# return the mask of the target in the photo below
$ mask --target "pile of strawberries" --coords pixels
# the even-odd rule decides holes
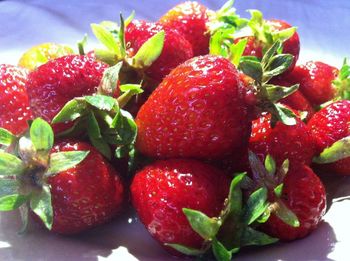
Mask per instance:
[[[212,257],[218,260],[228,260],[244,246],[272,244],[280,240],[289,241],[305,237],[317,227],[326,211],[326,192],[323,184],[314,171],[350,176],[350,68],[345,60],[341,69],[316,61],[298,64],[300,44],[296,28],[281,20],[265,20],[259,10],[250,10],[251,19],[242,18],[236,13],[231,0],[215,12],[196,2],[187,1],[174,7],[156,22],[148,22],[134,19],[134,14],[118,23],[107,21],[91,25],[94,34],[101,44],[94,50],[85,53],[86,37],[78,45],[79,55],[71,48],[60,44],[46,43],[34,47],[24,53],[17,66],[0,64],[0,211],[20,210],[23,226],[20,232],[24,233],[30,216],[51,231],[62,234],[75,234],[107,222],[123,211],[131,204],[151,235],[171,254]]]

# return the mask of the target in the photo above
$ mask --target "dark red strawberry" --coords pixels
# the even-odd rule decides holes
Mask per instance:
[[[104,70],[107,68],[107,65],[92,58],[87,56],[77,55],[69,55],[51,61],[37,68],[36,70],[29,74],[29,78],[26,86],[30,100],[30,105],[35,117],[41,117],[47,121],[51,122],[54,117],[62,108],[71,99],[85,95],[90,95],[96,92],[102,78]],[[62,124],[53,125],[56,133],[66,129],[68,125]]]
[[[314,114],[308,123],[308,126],[315,142],[318,153],[322,153],[325,149],[330,148],[337,142],[342,143],[342,139],[346,139],[350,134],[349,124],[350,122],[350,100],[343,100],[331,104]],[[325,159],[319,159],[319,163],[328,163],[326,164],[322,164],[322,168],[327,169],[333,173],[336,173],[344,175],[350,175],[350,159],[346,145],[347,141],[343,140],[345,145],[340,144],[340,150],[330,151],[328,155],[324,155]],[[335,156],[335,158],[329,162],[328,158]]]
[[[275,193],[271,191],[269,200],[273,202],[277,199],[296,215],[299,222],[299,226],[294,227],[281,220],[274,212],[279,210],[278,207],[274,209],[274,204],[270,205],[271,215],[269,219],[259,228],[267,234],[285,241],[289,241],[305,237],[311,232],[316,229],[326,211],[326,194],[324,186],[318,176],[314,173],[310,167],[303,165],[292,165],[283,181],[282,193],[277,197]]]
[[[209,50],[209,41],[210,35],[208,31],[207,23],[209,22],[208,9],[204,6],[194,1],[187,1],[177,5],[160,18],[159,22],[166,27],[175,29],[185,36],[185,37],[193,47],[193,52],[194,56],[203,55],[208,54]]]
[[[16,154],[11,154],[4,151],[0,152],[0,165],[3,174],[1,186],[4,192],[1,197],[0,211],[8,211],[20,208],[25,227],[27,223],[28,213],[32,212],[35,217],[51,231],[63,234],[75,234],[104,223],[112,219],[121,209],[124,198],[124,187],[118,174],[105,159],[94,147],[87,143],[78,141],[59,141],[54,144],[54,135],[51,126],[42,119],[38,118],[32,122],[29,130],[25,135],[20,137],[16,146]]]
[[[72,234],[77,233],[107,222],[113,218],[121,209],[124,198],[124,190],[122,182],[118,174],[96,149],[86,143],[80,142],[64,141],[54,145],[52,152],[80,151],[89,151],[89,155],[79,164],[73,168],[63,171],[52,177],[47,181],[51,188],[53,213],[53,220],[52,231],[63,234]]]
[[[175,30],[170,28],[166,28],[159,24],[143,21],[134,20],[126,27],[125,36],[125,40],[129,49],[129,54],[135,54],[144,43],[154,35],[162,30],[165,30],[165,36],[163,49],[160,56],[157,59],[150,67],[145,70],[147,76],[159,82],[174,68],[185,61],[193,57],[193,53],[191,44],[178,32]]]
[[[304,64],[296,66],[286,77],[287,81],[291,84],[300,84],[299,90],[306,98],[312,105],[316,107],[328,101],[333,99],[337,93],[335,86],[334,87],[333,82],[336,78],[339,72],[337,68],[321,62],[310,61]]]
[[[143,153],[149,156],[161,158],[182,157],[209,158],[219,158],[245,146],[250,132],[250,122],[248,118],[248,107],[244,102],[245,90],[235,67],[227,60],[221,57],[208,55],[193,58],[174,69],[163,81],[140,109],[136,119],[138,127],[137,148]]]
[[[221,171],[209,165],[194,160],[176,159],[170,160],[158,161],[146,167],[137,173],[133,180],[131,187],[131,195],[133,204],[141,220],[153,237],[157,240],[164,246],[164,243],[174,243],[183,245],[194,248],[202,249],[204,240],[191,227],[183,211],[183,208],[189,208],[200,211],[211,217],[219,215],[229,191],[230,179]]]
[[[31,119],[32,115],[29,104],[28,96],[25,87],[27,80],[27,71],[19,67],[14,66],[5,64],[1,64],[0,67],[0,127],[5,128],[10,131],[14,134],[19,134],[27,129],[27,120]]]
[[[249,148],[262,159],[263,159],[269,154],[275,159],[278,165],[281,165],[284,160],[288,159],[293,164],[297,163],[311,165],[312,159],[316,152],[314,146],[314,142],[310,132],[305,124],[301,120],[297,118],[297,123],[292,126],[288,126],[279,121],[272,129],[270,122],[272,115],[266,114],[253,121],[251,136],[249,142]]]

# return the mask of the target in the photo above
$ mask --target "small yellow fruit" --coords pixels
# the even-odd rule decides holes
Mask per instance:
[[[35,70],[37,67],[49,61],[50,60],[74,53],[74,52],[69,46],[53,43],[43,43],[32,47],[23,54],[18,63],[19,66],[26,68],[31,71]]]

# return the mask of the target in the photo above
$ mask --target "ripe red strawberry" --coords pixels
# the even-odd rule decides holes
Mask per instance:
[[[299,65],[294,68],[286,77],[287,81],[293,84],[300,84],[299,90],[313,106],[318,106],[328,101],[333,99],[336,94],[336,89],[332,83],[336,78],[339,72],[337,68],[321,62],[310,61],[305,64]]]
[[[227,60],[218,56],[207,55],[193,58],[177,67],[166,77],[141,108],[136,119],[138,127],[137,148],[143,153],[149,156],[161,158],[182,157],[209,158],[220,158],[245,146],[250,132],[250,121],[248,117],[248,107],[244,102],[245,90],[235,67]]]
[[[204,6],[194,1],[187,1],[177,5],[160,18],[159,21],[161,24],[169,28],[173,28],[180,32],[189,42],[193,48],[193,52],[194,56],[196,56],[208,54],[209,50],[209,41],[210,35],[208,31],[207,23],[209,22],[208,12],[209,10]]]
[[[316,148],[318,153],[320,153],[325,149],[332,146],[336,142],[340,140],[349,136],[350,134],[349,124],[350,120],[350,100],[342,100],[337,102],[333,103],[322,109],[313,116],[308,123],[308,126],[315,142]],[[326,168],[333,173],[336,173],[344,175],[350,175],[350,157],[342,158],[332,163],[326,164],[322,164],[322,168]],[[346,153],[348,149],[344,148]],[[338,152],[341,156],[343,153]],[[332,154],[335,154],[334,150]],[[349,155],[345,153],[344,155]]]
[[[321,181],[315,173],[308,166],[302,165],[292,165],[283,181],[283,186],[281,194],[279,197],[283,204],[297,216],[300,225],[296,227],[289,225],[284,222],[274,214],[274,209],[272,204],[271,206],[272,214],[266,223],[262,224],[260,229],[270,236],[276,237],[282,240],[287,241],[293,240],[307,236],[311,232],[316,229],[326,211],[326,194],[325,189]],[[271,191],[269,200],[272,202],[276,200],[276,195]]]
[[[73,168],[63,171],[52,177],[47,181],[51,188],[53,213],[53,220],[52,231],[63,234],[72,234],[77,233],[107,222],[120,212],[124,197],[124,190],[122,182],[118,174],[112,167],[95,148],[88,144],[83,142],[64,141],[56,143],[52,149],[52,152],[56,152],[75,151],[79,150],[84,151],[90,151],[88,156],[79,164]]]
[[[99,85],[107,65],[92,58],[87,56],[77,55],[68,55],[48,62],[29,74],[29,78],[26,86],[32,110],[35,117],[40,117],[50,122],[53,118],[62,108],[67,102],[74,98],[95,93]],[[68,125],[62,124],[55,124],[54,127],[55,132],[59,132],[66,129]]]
[[[19,138],[14,146],[18,149],[11,154],[4,151],[0,152],[0,166],[3,175],[1,184],[3,192],[0,197],[0,211],[8,211],[20,208],[24,229],[30,212],[51,231],[63,234],[75,234],[104,223],[110,220],[120,211],[124,197],[124,188],[121,180],[117,173],[106,160],[94,147],[87,143],[78,141],[59,141],[54,144],[54,135],[51,126],[42,119],[38,118],[31,123],[29,131]]]
[[[159,83],[174,67],[193,57],[193,53],[191,44],[178,32],[175,30],[170,28],[166,28],[159,24],[143,21],[134,20],[126,27],[125,36],[125,40],[129,48],[128,53],[136,53],[143,44],[154,35],[162,30],[165,30],[165,37],[163,49],[161,54],[151,66],[145,70],[146,75]]]
[[[194,160],[178,159],[173,159],[164,161],[158,161],[146,167],[135,175],[131,187],[131,195],[133,204],[141,220],[153,237],[157,240],[164,246],[164,243],[173,243],[185,245],[185,246],[200,249],[203,245],[204,239],[199,236],[191,227],[182,210],[184,208],[189,208],[200,211],[211,217],[219,215],[229,191],[230,179],[221,171],[209,165]]]
[[[290,164],[300,163],[308,165],[311,164],[313,156],[315,155],[315,150],[313,140],[310,132],[305,124],[301,120],[297,118],[297,123],[292,126],[288,126],[278,121],[273,129],[270,124],[271,116],[270,114],[265,114],[258,119],[253,121],[251,136],[249,142],[249,148],[262,159],[266,157],[269,154],[275,159],[278,165],[281,165],[284,160],[288,159],[292,163]]]
[[[26,130],[27,126],[27,120],[31,119],[32,115],[29,105],[28,96],[25,87],[27,80],[27,70],[14,66],[5,64],[1,64],[0,67],[0,127],[7,129],[15,134],[19,134]]]

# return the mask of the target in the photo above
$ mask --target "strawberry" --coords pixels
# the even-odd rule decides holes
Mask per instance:
[[[328,170],[328,172],[346,175],[350,175],[350,156],[348,147],[350,131],[349,127],[350,117],[350,100],[342,100],[337,102],[332,103],[314,114],[308,123],[308,126],[315,142],[317,151],[320,155],[315,160],[316,163],[322,164],[322,168]]]
[[[26,86],[29,98],[30,98],[30,105],[33,112],[34,116],[42,118],[50,122],[54,117],[67,102],[76,97],[92,94],[96,92],[102,78],[104,70],[107,68],[107,65],[92,58],[86,56],[76,55],[69,55],[48,62],[29,74]],[[67,129],[67,125],[63,124],[54,125],[55,132],[59,132]]]
[[[270,122],[271,120],[271,114],[264,114],[258,119],[253,121],[251,136],[249,142],[249,149],[262,158],[264,158],[269,154],[274,157],[278,165],[281,165],[284,160],[288,159],[292,164],[297,163],[307,164],[307,165],[311,164],[313,157],[316,153],[312,136],[308,128],[301,120],[297,118],[297,123],[292,126],[288,126],[279,121],[272,129]]]
[[[201,249],[205,240],[193,231],[182,210],[184,208],[189,208],[200,211],[211,217],[219,215],[229,190],[230,182],[229,178],[221,171],[209,165],[194,160],[180,159],[173,159],[169,160],[159,161],[147,166],[136,174],[131,185],[131,194],[132,202],[142,222],[154,238],[164,246],[164,243],[171,243],[182,244],[188,247]],[[170,250],[170,246],[165,249]]]
[[[332,99],[336,96],[337,92],[336,88],[333,84],[333,81],[336,79],[339,72],[337,68],[321,62],[315,61],[310,61],[304,64],[296,66],[286,77],[287,81],[291,84],[300,84],[299,90],[311,104],[312,106],[316,107]]]
[[[5,64],[0,64],[0,127],[5,128],[9,130],[15,134],[20,134],[27,129],[27,120],[31,119],[32,115],[29,105],[28,95],[26,91],[25,85],[27,81],[27,70],[14,66]]]
[[[298,220],[299,226],[292,226],[284,222],[273,211],[279,211],[278,207],[274,209],[274,204],[270,205],[272,213],[269,219],[259,228],[269,235],[280,239],[284,241],[289,241],[304,237],[316,229],[326,211],[326,194],[324,186],[318,176],[314,173],[310,167],[303,165],[292,166],[283,181],[283,187],[280,195],[277,195],[271,191],[269,201],[274,202],[278,198],[279,202],[283,204],[297,216]]]
[[[177,5],[171,9],[158,20],[163,25],[169,28],[173,28],[180,32],[186,38],[193,48],[193,52],[194,56],[196,56],[208,54],[209,50],[209,41],[210,35],[208,31],[207,23],[209,22],[209,16],[208,14],[209,10],[205,6],[198,3],[194,1],[187,1]]]
[[[43,43],[32,47],[24,53],[22,55],[18,63],[19,66],[26,68],[31,71],[35,70],[37,67],[47,62],[47,61],[55,59],[66,55],[73,54],[73,50],[69,47],[68,46],[54,43]]]
[[[221,57],[208,55],[194,58],[177,67],[166,77],[141,108],[136,118],[138,128],[137,147],[140,151],[148,156],[166,158],[177,157],[218,158],[244,146],[250,131],[250,123],[247,118],[248,114],[248,108],[244,101],[244,89],[236,69],[229,61]]]
[[[49,124],[38,117],[33,121],[29,130],[25,135],[19,138],[17,146],[19,154],[12,154],[5,152],[0,153],[1,182],[1,186],[7,186],[7,190],[2,188],[3,193],[0,199],[0,211],[8,211],[20,208],[25,227],[27,222],[29,208],[35,215],[36,219],[43,223],[52,232],[63,234],[75,234],[104,223],[112,219],[120,211],[124,196],[124,190],[122,182],[118,174],[101,155],[88,143],[77,141],[58,141],[54,143],[53,132]]]
[[[165,31],[164,45],[160,55],[145,72],[147,76],[159,83],[174,67],[193,57],[193,53],[191,44],[178,32],[175,30],[170,28],[166,28],[159,24],[144,21],[134,20],[126,27],[125,34],[125,40],[126,44],[129,48],[128,52],[131,53],[136,54],[143,44],[153,36],[163,30]]]

